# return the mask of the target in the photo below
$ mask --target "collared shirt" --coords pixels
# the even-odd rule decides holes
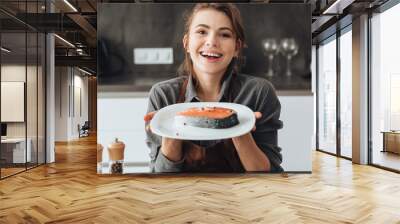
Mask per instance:
[[[256,121],[256,131],[251,133],[257,145],[269,159],[271,166],[271,172],[282,172],[283,170],[280,165],[282,161],[281,148],[277,146],[277,130],[282,128],[282,123],[279,119],[281,106],[274,88],[270,82],[261,78],[240,74],[226,73],[223,78],[218,102],[230,102],[244,105],[255,111],[262,112],[262,117]],[[151,89],[149,95],[149,102],[147,112],[157,111],[166,106],[177,103],[184,80],[188,78],[188,83],[186,87],[185,102],[201,102],[197,94],[194,81],[192,76],[186,77],[182,76],[155,84]],[[176,162],[170,161],[160,150],[162,138],[146,130],[146,142],[150,150],[150,166],[152,172],[185,172],[184,159]],[[217,140],[213,141],[191,141],[194,143],[207,148],[221,142],[223,140]],[[233,167],[232,170],[239,170]]]

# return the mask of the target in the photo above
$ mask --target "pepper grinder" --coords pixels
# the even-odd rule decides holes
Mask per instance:
[[[124,153],[125,145],[122,141],[118,140],[118,138],[115,138],[115,141],[108,145],[108,151],[110,159],[109,167],[110,171],[110,173],[115,174],[122,174],[123,172]]]

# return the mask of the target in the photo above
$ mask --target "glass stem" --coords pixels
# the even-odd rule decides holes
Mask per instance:
[[[273,78],[273,60],[274,56],[273,55],[269,55],[269,67],[268,71],[267,76],[271,78],[272,76]]]
[[[291,60],[292,58],[289,54],[287,57],[287,68],[286,75],[287,77],[291,77],[292,76],[291,67]]]

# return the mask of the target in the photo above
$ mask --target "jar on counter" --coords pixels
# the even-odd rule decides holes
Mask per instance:
[[[108,145],[108,151],[110,159],[109,168],[110,173],[115,174],[121,174],[123,173],[123,169],[124,155],[125,144],[117,138],[115,138],[115,141]]]

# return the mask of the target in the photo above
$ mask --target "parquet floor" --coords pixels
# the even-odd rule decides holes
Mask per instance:
[[[1,168],[1,173],[2,177],[6,177],[11,175],[25,170],[25,166],[24,168],[3,168],[5,167]]]
[[[336,158],[316,151],[313,156],[313,174],[292,174],[286,177],[279,175],[237,175],[215,176],[97,176],[95,167],[96,155],[95,138],[85,138],[84,140],[57,145],[56,163],[40,167],[0,181],[0,223],[175,223],[329,223],[400,223],[400,175],[368,166],[352,165],[350,161]]]

